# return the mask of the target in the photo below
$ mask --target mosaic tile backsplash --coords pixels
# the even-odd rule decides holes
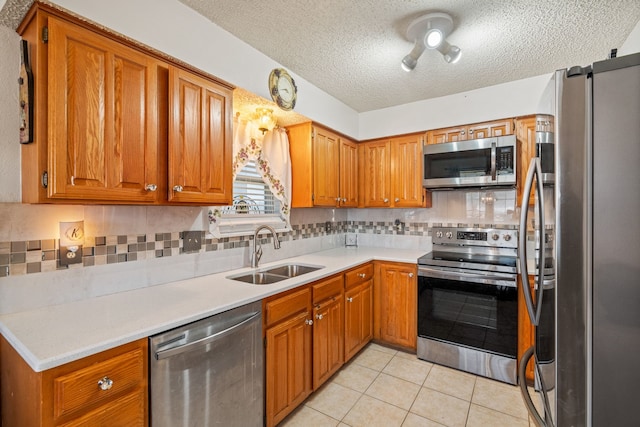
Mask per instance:
[[[82,251],[82,263],[62,267],[59,262],[59,240],[54,239],[8,242],[0,242],[0,277],[28,274],[127,262],[131,262],[153,258],[176,256],[184,253],[182,233],[176,231],[149,234],[86,237]],[[380,225],[349,224],[345,221],[331,223],[331,230],[327,231],[326,222],[314,224],[293,225],[291,232],[279,233],[278,237],[281,242],[317,237],[329,234],[343,233],[349,231],[362,230],[381,231],[384,227]],[[254,237],[248,236],[221,238],[205,238],[205,231],[201,231],[203,244],[200,250],[185,253],[219,251],[249,246]],[[271,237],[261,237],[261,244],[271,243]],[[393,228],[387,225],[386,232],[392,232]]]
[[[185,252],[183,248],[183,233],[174,231],[150,234],[86,237],[82,252],[82,263],[62,267],[59,262],[59,240],[53,239],[8,242],[0,242],[0,277],[20,275],[127,262],[133,262],[153,258],[177,256],[186,253],[221,251],[250,246],[253,236],[221,238],[206,238],[205,231],[201,231],[202,248],[198,251]],[[277,234],[281,242],[319,237],[331,234],[345,233],[420,236],[430,235],[430,228],[434,226],[479,226],[479,224],[410,222],[406,223],[396,220],[392,222],[378,221],[340,221],[293,225],[290,232]],[[270,244],[273,239],[269,236],[261,237],[260,244]],[[509,227],[509,225],[489,224],[495,227]]]

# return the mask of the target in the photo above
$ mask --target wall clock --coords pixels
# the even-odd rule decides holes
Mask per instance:
[[[281,109],[289,111],[295,107],[297,96],[297,88],[293,79],[285,69],[277,68],[272,70],[269,76],[269,88],[272,99]]]

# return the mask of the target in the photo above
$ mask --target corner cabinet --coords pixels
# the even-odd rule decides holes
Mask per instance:
[[[168,201],[173,202],[188,202],[200,204],[232,204],[232,131],[231,127],[232,113],[232,91],[192,73],[170,65],[169,70],[169,98]]]
[[[231,200],[231,115],[232,87],[193,71],[169,58],[44,4],[35,3],[18,29],[19,34],[28,42],[34,79],[34,142],[22,145],[22,202],[29,203],[188,204],[228,204]]]
[[[287,127],[290,143],[290,151],[292,163],[292,207],[312,207],[316,206],[331,207],[357,207],[358,201],[358,151],[356,143],[325,128],[308,122]]]
[[[393,138],[370,141],[360,144],[359,153],[360,159],[361,207],[431,207],[430,193],[426,192],[422,186],[422,147],[424,143],[424,133],[399,136]]]
[[[417,342],[417,265],[391,262],[376,262],[375,266],[374,317],[374,338],[388,344],[415,351]]]
[[[51,427],[58,426],[112,426],[143,427],[148,426],[148,361],[147,338],[41,372],[34,372],[2,336],[0,340],[1,354],[0,363],[2,411],[2,425],[9,426]]]

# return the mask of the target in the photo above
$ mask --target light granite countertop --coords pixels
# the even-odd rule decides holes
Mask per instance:
[[[34,371],[39,372],[142,338],[162,332],[329,276],[372,260],[380,260],[409,263],[416,263],[418,258],[424,254],[425,250],[354,247],[344,247],[304,255],[261,265],[260,269],[291,263],[307,264],[325,267],[316,271],[269,285],[254,285],[232,280],[226,277],[254,270],[246,268],[118,293],[75,302],[4,315],[0,316],[0,332],[25,360]]]

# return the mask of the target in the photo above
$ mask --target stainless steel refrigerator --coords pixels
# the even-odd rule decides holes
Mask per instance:
[[[640,70],[640,53],[595,63],[588,67],[576,67],[555,72],[555,184],[552,197],[555,210],[555,280],[537,279],[534,295],[527,303],[535,332],[535,344],[520,361],[522,368],[531,356],[535,360],[537,393],[531,393],[520,377],[524,398],[536,423],[540,425],[561,427],[580,426],[626,426],[639,424],[637,395],[640,384]],[[536,204],[536,217],[545,218],[545,212]],[[535,167],[539,160],[533,160],[534,171],[528,174],[537,183]],[[537,397],[542,397],[542,403],[532,404]]]

